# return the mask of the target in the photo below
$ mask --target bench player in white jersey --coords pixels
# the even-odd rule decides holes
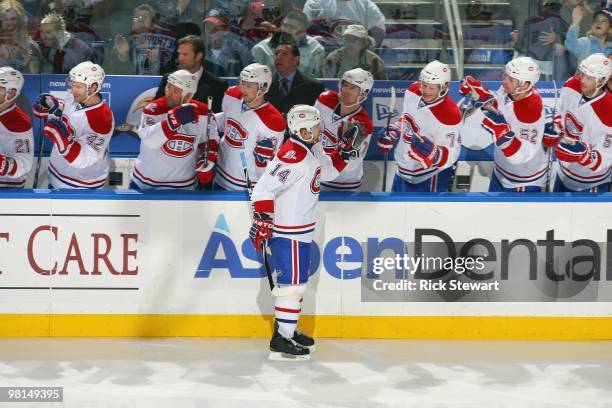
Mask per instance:
[[[544,192],[547,178],[548,156],[543,144],[545,121],[542,99],[535,87],[540,75],[539,67],[531,57],[519,57],[506,64],[502,86],[494,93],[483,87],[481,82],[469,76],[463,79],[459,93],[474,98],[474,106],[481,109],[475,109],[466,121],[477,121],[494,139],[494,154],[495,168],[489,188],[490,192]]]
[[[353,150],[354,140],[339,139],[337,151],[326,153],[318,142],[321,130],[321,117],[317,109],[307,105],[296,105],[288,112],[287,121],[291,135],[268,165],[252,193],[253,213],[253,223],[250,234],[256,249],[261,252],[263,242],[269,239],[269,248],[271,252],[270,265],[277,273],[277,284],[272,292],[275,297],[275,331],[270,343],[271,359],[307,359],[315,343],[312,339],[296,330],[301,308],[302,299],[308,281],[310,253],[312,249],[321,180],[334,180],[347,165],[343,157],[348,157]]]
[[[223,112],[216,115],[218,125],[224,134],[220,142],[219,157],[215,178],[215,184],[223,189],[230,190],[246,190],[247,188],[242,161],[240,157],[241,153],[245,155],[249,179],[254,186],[263,172],[268,162],[273,158],[283,141],[285,126],[285,122],[281,113],[271,104],[265,100],[265,95],[268,91],[272,81],[272,76],[269,68],[261,64],[250,64],[242,70],[239,77],[240,84],[230,88],[226,91],[222,105]]]
[[[165,91],[165,95],[151,102],[144,108],[138,133],[141,141],[139,155],[131,175],[131,189],[194,189],[198,180],[203,186],[212,182],[213,170],[217,158],[218,136],[216,121],[212,120],[209,128],[207,124],[208,106],[202,103],[191,99],[197,88],[197,77],[186,70],[179,70],[169,75]],[[202,155],[207,155],[207,160],[202,159]],[[210,139],[206,140],[207,131]]]
[[[453,172],[453,165],[458,159],[461,147],[460,137],[461,115],[456,103],[448,96],[448,84],[451,78],[451,71],[448,65],[433,60],[422,69],[418,81],[409,86],[404,95],[403,112],[401,118],[386,129],[382,129],[377,142],[379,149],[384,152],[391,151],[395,142],[399,140],[394,155],[397,167],[392,187],[393,192],[430,192],[447,191]]]
[[[559,107],[560,116],[555,121],[558,136],[555,152],[560,165],[553,191],[566,192],[580,191],[599,192],[609,192],[612,175],[612,93],[605,87],[612,73],[610,60],[600,53],[595,53],[584,59],[579,66],[579,73],[566,82],[561,91]]]
[[[359,191],[362,184],[363,174],[363,161],[368,149],[373,128],[371,119],[362,104],[367,98],[372,88],[374,80],[371,73],[360,68],[355,68],[344,73],[342,78],[339,82],[339,92],[327,91],[320,95],[313,106],[321,112],[323,132],[321,136],[321,143],[325,151],[330,153],[337,151],[337,145],[339,137],[350,138],[352,132],[360,132],[360,136],[356,138],[355,154],[350,158],[346,169],[336,179],[320,183],[323,191]]]
[[[41,94],[34,108],[35,116],[47,119],[42,133],[53,141],[54,145],[49,162],[49,176],[50,184],[53,188],[80,189],[99,189],[106,185],[109,169],[109,158],[108,147],[113,133],[114,125],[113,113],[99,93],[105,76],[104,70],[98,65],[86,60],[70,70],[69,77],[70,90],[62,102],[50,94]]]
[[[24,82],[23,75],[18,71],[10,67],[0,67],[0,188],[24,188],[27,176],[31,169],[33,160],[33,151],[34,145],[31,119],[14,103],[20,93]]]

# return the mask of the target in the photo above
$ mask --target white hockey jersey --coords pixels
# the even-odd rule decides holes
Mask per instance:
[[[0,187],[9,188],[23,188],[25,184],[28,174],[32,168],[34,148],[34,144],[31,119],[18,107],[14,104],[6,110],[0,113],[0,154],[14,160],[6,175],[0,177]]]
[[[252,194],[252,199],[254,211],[274,213],[273,237],[283,237],[303,242],[311,242],[315,228],[321,180],[330,180],[336,178],[346,165],[338,153],[328,156],[320,143],[310,146],[292,136],[283,145],[273,160],[269,162],[259,182],[255,187]]]
[[[419,85],[415,82],[407,88],[404,97],[402,117],[396,123],[402,130],[402,135],[395,149],[394,156],[397,166],[396,174],[401,178],[412,184],[416,184],[424,182],[437,174],[441,171],[452,166],[458,159],[461,148],[460,134],[461,114],[456,104],[448,95],[432,104],[425,104],[422,100]],[[412,149],[410,133],[408,123],[412,123],[417,127],[418,133],[425,137],[440,147],[441,160],[437,166],[423,168],[420,162],[412,158],[409,153]]]
[[[359,157],[354,157],[349,160],[347,167],[340,173],[336,179],[321,183],[324,191],[328,190],[345,191],[358,191],[361,186],[363,177],[363,161],[368,149],[371,139],[372,131],[373,127],[372,122],[366,110],[361,105],[349,114],[340,117],[339,110],[340,103],[338,93],[334,91],[326,91],[320,95],[313,106],[319,110],[323,124],[322,128],[321,143],[324,150],[328,155],[337,150],[337,143],[339,138],[343,131],[345,124],[353,122],[359,125],[365,131],[365,136],[361,144],[358,148],[359,153]]]
[[[107,181],[109,169],[109,156],[108,147],[114,130],[114,119],[112,111],[103,100],[94,105],[87,107],[75,102],[69,92],[64,100],[64,107],[62,120],[66,121],[73,133],[72,139],[74,141],[62,156],[54,145],[49,162],[49,178],[51,185],[55,188],[73,188],[82,189],[86,188],[93,189],[103,187]]]
[[[197,181],[196,174],[196,163],[206,145],[206,134],[208,109],[206,104],[191,99],[189,103],[195,104],[198,117],[197,122],[182,125],[175,131],[171,130],[167,122],[166,117],[169,110],[166,97],[161,97],[148,104],[143,110],[141,122],[138,132],[141,140],[139,155],[131,175],[131,180],[141,189],[194,189]],[[216,121],[211,119],[208,147],[213,150],[217,150],[218,144],[218,135]]]
[[[580,80],[577,75],[567,81],[561,91],[559,110],[562,116],[563,128],[568,135],[580,139],[585,142],[594,150],[599,152],[602,161],[589,167],[583,166],[578,163],[570,163],[559,161],[559,176],[564,185],[569,189],[577,191],[586,190],[611,181],[612,177],[612,92],[604,91],[601,95],[589,100],[584,99],[580,87]]]
[[[224,96],[222,104],[223,113],[217,116],[217,122],[222,129],[223,133],[219,148],[219,156],[215,178],[215,183],[226,190],[245,190],[247,186],[240,154],[244,153],[246,157],[249,178],[252,185],[256,184],[265,169],[265,165],[260,167],[256,162],[253,154],[257,141],[261,139],[271,139],[275,152],[279,149],[283,141],[285,126],[285,122],[281,113],[270,103],[266,102],[256,109],[249,109],[243,103],[241,86],[235,86],[228,89]]]
[[[530,95],[518,101],[513,101],[504,91],[502,86],[495,93],[495,107],[502,113],[514,134],[512,142],[503,150],[494,143],[495,174],[504,188],[515,188],[527,186],[538,186],[543,187],[546,183],[546,178],[548,159],[547,153],[542,143],[545,120],[542,98],[535,88]],[[481,123],[485,117],[482,110],[478,109],[468,120],[475,120]]]

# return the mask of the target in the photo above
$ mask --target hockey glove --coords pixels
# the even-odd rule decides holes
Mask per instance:
[[[388,127],[384,128],[380,130],[378,134],[377,145],[382,152],[387,153],[391,151],[396,141],[400,138],[401,134],[401,130],[396,124],[392,124]]]
[[[564,135],[562,123],[561,115],[557,113],[553,110],[551,113],[546,115],[547,123],[545,124],[543,136],[543,144],[547,147],[554,147]]]
[[[261,212],[253,212],[253,223],[249,235],[253,242],[255,248],[258,252],[262,250],[262,246],[264,242],[268,240],[272,236],[273,222],[273,213]]]
[[[204,185],[209,184],[212,182],[214,175],[214,169],[218,156],[217,152],[213,151],[209,151],[206,155],[199,158],[196,164],[196,173],[200,184]]]
[[[55,145],[57,149],[60,154],[64,154],[69,146],[72,142],[72,131],[68,125],[63,121],[58,118],[52,117],[47,120],[43,130],[43,134],[51,139]]]
[[[197,116],[194,104],[187,103],[176,107],[167,112],[167,121],[168,125],[172,131],[176,131],[181,125],[197,122]]]
[[[343,160],[349,160],[352,158],[359,158],[359,150],[358,150],[363,139],[362,138],[360,142],[358,139],[360,131],[359,126],[353,125],[346,130],[340,137],[338,141],[338,151]]]
[[[428,168],[439,163],[442,156],[441,151],[437,144],[435,144],[425,137],[417,136],[412,137],[411,148],[408,152],[409,157],[419,162],[423,168]]]
[[[254,154],[255,162],[256,166],[261,167],[265,167],[270,160],[274,158],[274,144],[272,139],[266,138],[257,141],[253,154]]]
[[[481,82],[470,76],[466,76],[462,81],[459,88],[459,93],[464,96],[468,96],[474,101],[473,105],[476,109],[480,108],[486,104],[493,101],[494,97],[487,88],[484,87]]]
[[[592,150],[587,143],[580,140],[574,140],[570,138],[564,138],[556,147],[556,157],[561,161],[572,163],[578,163],[583,166],[588,167],[594,170],[600,165],[602,159],[600,153],[596,150]]]
[[[42,93],[38,98],[33,108],[34,114],[37,118],[46,119],[51,115],[59,118],[62,116],[63,104],[61,101],[54,96],[48,93]]]
[[[516,152],[520,147],[521,143],[515,136],[509,125],[502,114],[493,110],[487,110],[483,112],[485,116],[481,126],[489,133],[494,136],[496,145],[499,147],[506,156],[510,156]]]
[[[8,174],[10,175],[11,174],[15,172],[15,161],[13,158],[5,156],[1,154],[0,155],[0,176],[4,176]]]

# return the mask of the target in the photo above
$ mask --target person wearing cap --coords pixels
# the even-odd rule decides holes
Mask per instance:
[[[180,189],[193,190],[198,180],[203,185],[209,184],[213,177],[213,169],[217,160],[217,154],[219,143],[216,121],[212,121],[208,127],[208,109],[206,104],[192,99],[197,87],[197,79],[195,75],[186,70],[178,70],[168,76],[165,95],[149,103],[143,110],[141,124],[138,133],[141,141],[139,154],[131,174],[130,188],[142,190],[147,189]]]
[[[385,34],[385,17],[374,1],[370,0],[306,0],[303,7],[303,11],[306,15],[309,21],[313,21],[324,22],[332,26],[337,22],[341,20],[347,20],[365,26],[375,40],[377,45],[381,44]]]
[[[243,67],[249,64],[252,58],[250,52],[250,46],[246,46],[247,41],[231,31],[228,23],[218,17],[209,16],[204,19],[204,36],[206,43],[206,55],[204,61],[204,66],[206,70],[217,76],[224,77],[234,77],[238,76]]]
[[[339,78],[347,71],[356,68],[361,68],[371,73],[375,80],[386,80],[387,76],[384,63],[380,57],[368,49],[370,44],[366,27],[356,24],[347,26],[343,34],[343,38],[345,45],[329,54],[325,59],[323,65],[323,76],[326,78]]]
[[[295,105],[300,104],[313,105],[321,93],[325,90],[322,82],[302,73],[299,69],[300,56],[299,49],[294,41],[286,41],[278,44],[275,51],[275,64],[276,72],[273,77],[273,80],[267,95],[269,102],[273,105],[284,115]]]
[[[278,32],[272,37],[264,40],[255,45],[251,50],[251,53],[255,62],[268,66],[274,73],[275,69],[275,53],[276,47],[281,41],[285,41],[289,38],[293,39],[298,47],[300,56],[299,69],[302,74],[315,78],[321,77],[321,72],[323,61],[325,57],[325,50],[321,44],[314,38],[306,34],[306,30],[308,26],[308,21],[305,15],[300,12],[290,12],[285,16]]]
[[[577,6],[573,9],[572,16],[572,24],[569,29],[566,36],[565,45],[572,55],[574,55],[579,63],[588,56],[597,53],[603,53],[606,57],[612,53],[612,45],[609,40],[611,21],[612,23],[612,13],[607,9],[603,9],[596,12],[593,17],[593,23],[589,32],[583,37],[579,38],[581,22],[584,16],[584,8],[581,6]]]
[[[199,36],[189,35],[179,39],[178,56],[178,61],[179,69],[184,69],[195,75],[197,79],[197,89],[192,99],[205,103],[207,103],[208,96],[213,96],[213,112],[220,112],[222,108],[222,101],[224,94],[228,87],[227,81],[221,79],[204,69],[203,64],[205,49],[203,40]],[[155,97],[156,99],[165,95],[166,84],[168,80],[168,75],[163,77]]]

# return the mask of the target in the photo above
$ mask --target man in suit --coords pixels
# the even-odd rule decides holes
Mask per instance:
[[[203,62],[205,50],[204,43],[200,37],[193,35],[189,35],[182,38],[178,41],[178,61],[179,69],[186,69],[198,78],[197,89],[193,98],[206,104],[208,95],[213,96],[213,112],[219,112],[222,110],[222,101],[224,94],[228,87],[227,81],[220,79],[203,69]],[[165,95],[165,88],[167,81],[167,76],[164,76],[156,94],[155,99]]]
[[[294,105],[299,104],[313,105],[318,97],[324,90],[323,84],[319,81],[301,73],[298,69],[300,58],[299,50],[295,42],[280,42],[275,49],[275,60],[274,62],[276,70],[267,98],[279,111],[285,115]]]

